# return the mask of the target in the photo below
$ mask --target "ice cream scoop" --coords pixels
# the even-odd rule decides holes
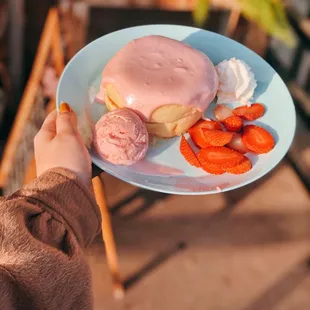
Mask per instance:
[[[218,104],[227,103],[239,103],[245,105],[249,103],[253,96],[255,89],[257,85],[254,75],[250,67],[246,63],[241,60],[234,58],[229,59],[231,60],[225,60],[220,63],[216,66],[216,70],[218,74],[219,78],[219,87],[217,95],[218,97],[217,102]]]
[[[148,133],[145,125],[138,115],[129,109],[123,108],[125,109],[117,109],[102,116],[95,126],[93,143],[96,150],[101,157],[114,164],[121,165],[131,165],[145,157],[148,147]]]

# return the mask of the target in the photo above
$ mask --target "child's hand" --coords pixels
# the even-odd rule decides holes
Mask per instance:
[[[37,176],[39,176],[47,170],[58,167],[66,168],[77,174],[80,179],[88,186],[90,184],[91,174],[91,159],[82,139],[77,129],[77,121],[76,116],[68,104],[65,103],[61,104],[59,114],[55,111],[48,115],[43,124],[34,141]]]

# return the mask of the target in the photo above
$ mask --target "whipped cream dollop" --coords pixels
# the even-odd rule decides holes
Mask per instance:
[[[247,105],[252,98],[257,84],[253,73],[250,68],[246,63],[241,60],[235,58],[231,58],[231,59],[223,61],[216,66],[216,70],[218,74],[219,78],[219,87],[217,95],[217,104],[228,103],[239,103],[243,105]]]

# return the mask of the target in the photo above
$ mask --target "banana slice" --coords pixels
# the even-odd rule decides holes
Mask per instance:
[[[202,113],[197,110],[192,114],[188,115],[173,122],[169,123],[151,123],[153,122],[146,123],[146,127],[147,127],[149,133],[162,138],[170,138],[176,136],[182,135],[184,133],[202,117]]]
[[[114,110],[118,108],[123,108],[124,106],[123,102],[115,87],[111,84],[107,84],[105,87],[105,103],[107,107],[110,111]]]
[[[202,117],[202,113],[196,109],[191,107],[184,106],[176,104],[167,104],[156,109],[151,115],[150,122],[146,123],[147,128],[149,133],[159,137],[165,138],[169,138],[180,135],[184,133],[194,124]],[[124,104],[121,98],[114,85],[108,83],[105,90],[105,103],[108,109],[112,111],[119,108],[123,108]]]
[[[155,123],[171,123],[180,119],[188,115],[196,113],[196,109],[191,108],[193,107],[184,106],[176,104],[167,104],[156,109],[152,114],[150,120],[150,122]]]

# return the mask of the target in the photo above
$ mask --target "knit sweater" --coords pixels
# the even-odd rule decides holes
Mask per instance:
[[[101,224],[100,213],[90,189],[80,182],[75,174],[62,168],[56,168],[47,172],[9,197],[1,198],[0,205],[0,310],[7,310],[15,309],[34,310],[55,309],[59,310],[74,309],[92,309],[92,296],[90,270],[81,249],[91,243],[95,236],[99,233]]]

